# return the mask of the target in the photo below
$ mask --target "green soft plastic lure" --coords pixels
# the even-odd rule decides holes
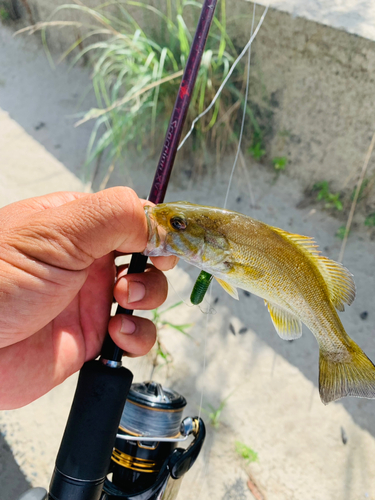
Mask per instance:
[[[206,293],[213,278],[213,276],[205,271],[201,271],[196,281],[191,294],[190,299],[192,304],[196,305],[200,304],[203,300]]]

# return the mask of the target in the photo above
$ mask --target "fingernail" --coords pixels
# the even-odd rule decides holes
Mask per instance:
[[[146,291],[145,287],[143,283],[134,281],[130,281],[128,285],[128,303],[130,303],[138,301],[143,299],[145,295]]]
[[[122,316],[122,320],[121,324],[120,333],[125,334],[131,334],[135,332],[136,326],[134,322],[129,319],[125,316]]]

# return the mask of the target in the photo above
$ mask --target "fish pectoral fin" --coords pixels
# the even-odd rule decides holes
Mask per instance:
[[[238,292],[237,289],[225,281],[215,277],[215,278],[217,281],[227,293],[233,297],[234,299],[239,300]]]
[[[272,303],[265,301],[273,323],[278,334],[282,339],[287,340],[292,340],[300,338],[302,334],[302,322],[295,316],[281,307]]]
[[[350,343],[346,351],[332,354],[320,348],[319,365],[319,390],[321,399],[324,404],[334,401],[346,396],[353,396],[367,398],[371,399],[375,398],[375,366],[358,345],[350,339]]]

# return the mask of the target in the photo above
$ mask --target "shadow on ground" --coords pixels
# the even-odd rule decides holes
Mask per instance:
[[[19,496],[31,487],[16,462],[10,449],[3,436],[0,435],[0,478],[1,500],[17,500]]]

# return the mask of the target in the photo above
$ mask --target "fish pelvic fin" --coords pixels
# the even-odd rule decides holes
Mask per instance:
[[[268,310],[270,314],[273,324],[278,334],[282,339],[287,340],[292,340],[300,338],[302,334],[302,322],[298,318],[281,307],[272,303],[265,301],[265,305],[268,306]]]
[[[319,250],[317,250],[318,246],[313,238],[290,233],[277,228],[276,232],[300,248],[310,260],[312,260],[318,268],[328,288],[328,294],[331,302],[337,310],[344,311],[344,303],[349,305],[355,300],[356,290],[353,275],[341,264],[321,255]]]
[[[217,281],[228,294],[234,298],[234,299],[239,300],[238,292],[237,289],[225,281],[215,277],[215,278]]]
[[[375,366],[356,343],[350,340],[346,361],[339,361],[339,355],[335,354],[333,355],[320,349],[319,364],[319,390],[321,399],[324,404],[334,401],[347,396],[352,396],[372,399],[375,398]]]

